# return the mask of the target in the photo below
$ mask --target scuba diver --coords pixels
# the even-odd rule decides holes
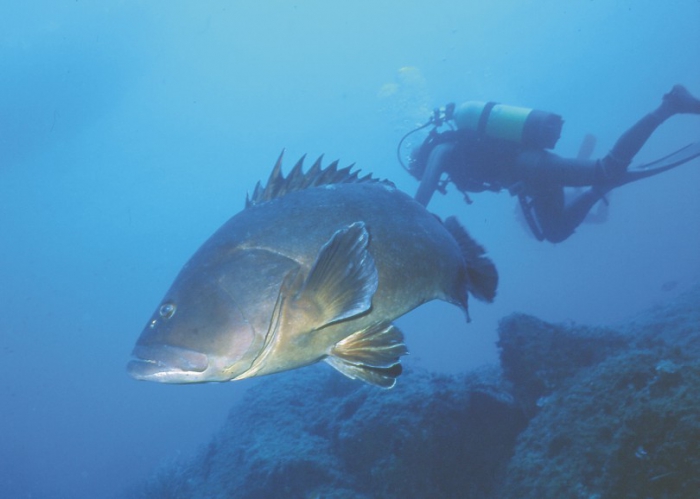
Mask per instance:
[[[523,215],[536,238],[556,243],[566,240],[583,221],[593,206],[615,187],[668,170],[700,156],[700,142],[695,142],[657,161],[632,169],[628,168],[634,157],[658,126],[675,114],[700,114],[700,101],[681,85],[676,85],[663,98],[659,106],[636,123],[621,136],[607,155],[599,159],[589,159],[595,138],[588,136],[577,158],[563,158],[551,152],[559,138],[563,122],[560,115],[490,102],[466,102],[458,106],[451,104],[435,111],[427,123],[408,133],[399,142],[397,153],[400,162],[409,173],[421,182],[414,198],[426,207],[436,190],[444,194],[450,181],[464,195],[467,203],[472,203],[467,193],[508,189],[511,195],[518,196]],[[401,147],[408,135],[433,125],[425,141],[411,155],[408,167],[401,159]],[[566,196],[565,188],[578,188],[573,195]]]

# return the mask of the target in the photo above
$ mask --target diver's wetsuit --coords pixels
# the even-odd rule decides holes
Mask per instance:
[[[443,172],[447,174],[461,192],[496,191],[507,188],[514,194],[527,198],[533,213],[536,235],[551,242],[560,242],[569,237],[583,220],[595,203],[620,182],[633,158],[660,124],[676,113],[700,114],[700,100],[696,99],[682,86],[676,85],[664,98],[660,106],[640,120],[621,136],[607,155],[597,160],[565,158],[543,149],[527,148],[513,142],[477,136],[477,132],[467,129],[444,132],[431,152],[415,199],[427,206]],[[591,187],[571,200],[566,200],[563,187]]]

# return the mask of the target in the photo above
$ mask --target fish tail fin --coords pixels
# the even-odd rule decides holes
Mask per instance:
[[[400,357],[407,354],[408,350],[403,342],[403,333],[391,323],[382,322],[354,333],[334,345],[325,361],[346,376],[352,379],[358,379],[385,388],[390,388],[394,386],[396,379],[402,372]]]
[[[485,249],[473,239],[455,217],[448,217],[444,222],[445,227],[455,239],[459,246],[466,265],[466,269],[462,284],[465,288],[464,297],[464,307],[466,310],[467,292],[482,301],[490,302],[494,300],[498,283],[498,272],[493,262],[487,257]]]

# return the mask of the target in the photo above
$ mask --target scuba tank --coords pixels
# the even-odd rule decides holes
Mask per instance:
[[[453,119],[458,129],[470,129],[476,131],[480,136],[506,140],[530,147],[550,149],[554,148],[559,138],[563,124],[561,116],[548,112],[490,102],[469,101],[461,104],[454,109]]]

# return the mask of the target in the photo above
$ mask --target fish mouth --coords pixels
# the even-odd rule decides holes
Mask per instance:
[[[127,364],[127,372],[134,378],[140,380],[155,381],[169,383],[185,383],[197,381],[208,368],[209,364],[208,356],[199,352],[179,347],[165,345],[151,346],[137,345],[131,354],[136,358]]]

